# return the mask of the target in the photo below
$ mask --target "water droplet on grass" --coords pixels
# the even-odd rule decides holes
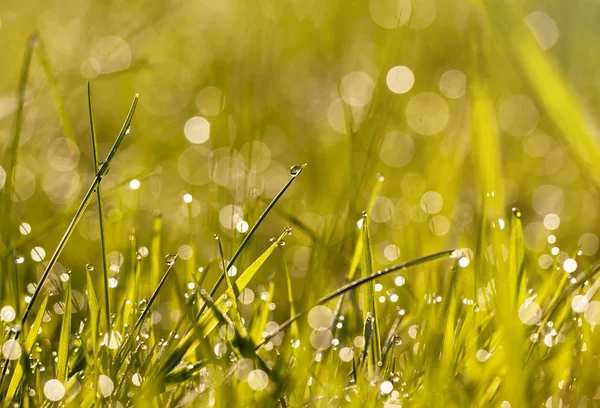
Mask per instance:
[[[8,339],[4,344],[2,348],[2,352],[3,356],[9,360],[15,360],[19,359],[22,353],[21,347],[17,340],[13,339]]]
[[[175,262],[177,259],[178,255],[176,254],[167,254],[165,257],[165,262],[168,266],[172,266]]]
[[[290,168],[290,174],[293,178],[294,177],[298,176],[306,165],[306,163],[302,165],[295,165]]]
[[[99,388],[102,395],[105,398],[109,397],[113,392],[114,390],[114,384],[112,380],[108,376],[104,375],[100,375],[98,379]]]

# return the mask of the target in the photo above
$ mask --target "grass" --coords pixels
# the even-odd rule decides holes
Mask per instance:
[[[564,61],[556,51],[542,49],[523,19],[530,6],[483,1],[457,5],[440,0],[437,24],[417,31],[425,14],[414,13],[396,30],[381,27],[400,23],[377,9],[383,2],[371,1],[368,7],[331,2],[330,8],[343,19],[329,27],[307,6],[305,19],[295,20],[296,11],[272,9],[273,18],[253,17],[270,27],[266,32],[246,15],[172,4],[172,10],[152,9],[152,29],[170,28],[174,41],[166,46],[137,20],[120,29],[129,55],[118,38],[102,37],[75,68],[60,58],[60,47],[45,23],[21,46],[22,62],[12,87],[17,91],[9,125],[0,117],[3,180],[0,189],[1,322],[0,399],[2,406],[162,407],[203,406],[527,407],[596,406],[598,397],[596,374],[600,340],[594,326],[600,322],[597,220],[598,149],[593,130],[594,94],[583,99],[565,73]],[[416,81],[406,93],[394,93],[385,73],[396,64],[410,66]],[[458,67],[467,80],[462,94],[438,84],[445,74]],[[445,30],[454,23],[443,10],[452,6],[468,21],[450,37]],[[206,34],[214,55],[195,45],[190,55],[177,27],[200,44]],[[213,16],[215,26],[201,35],[195,29],[198,11]],[[368,37],[352,42],[360,52],[345,49],[345,39],[357,31]],[[461,49],[452,66],[440,61],[453,53],[426,45]],[[529,96],[512,112],[505,104],[513,94]],[[105,69],[83,87],[80,73]],[[39,184],[29,192],[25,173],[29,168]],[[76,176],[75,189],[53,180]],[[567,27],[561,26],[560,42],[570,39]],[[124,92],[135,95],[126,112]],[[198,58],[216,61],[209,71]],[[210,104],[211,93],[218,84],[216,103]],[[183,106],[191,89],[196,100]],[[140,55],[144,40],[152,52]],[[370,27],[357,27],[366,15]],[[429,99],[417,106],[415,95]],[[394,33],[405,35],[399,45]]]

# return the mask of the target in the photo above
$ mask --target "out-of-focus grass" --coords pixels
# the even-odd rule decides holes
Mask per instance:
[[[97,2],[37,2],[32,0],[0,8],[0,47],[7,56],[0,85],[0,318],[4,327],[1,350],[0,397],[4,406],[256,406],[513,406],[594,406],[598,393],[595,375],[600,342],[594,328],[600,321],[598,266],[598,148],[594,119],[598,107],[596,74],[598,6],[484,1],[411,0],[327,1],[133,1],[120,5]],[[130,96],[139,92],[136,97],[123,124]]]

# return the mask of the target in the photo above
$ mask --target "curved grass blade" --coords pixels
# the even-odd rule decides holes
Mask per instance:
[[[320,299],[311,307],[324,304],[331,300],[367,283],[386,275],[402,270],[441,259],[450,257],[456,250],[452,249],[438,252],[421,257],[381,270],[370,275],[356,280],[347,284],[325,296]],[[269,341],[280,332],[292,323],[304,315],[307,311],[302,311],[294,317],[289,319],[283,323],[275,330],[267,335],[257,346],[258,349]]]

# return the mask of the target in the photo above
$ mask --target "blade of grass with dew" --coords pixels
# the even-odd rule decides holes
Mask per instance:
[[[251,329],[250,333],[250,337],[255,343],[261,340],[262,336],[264,330],[268,321],[270,311],[268,307],[269,303],[272,302],[275,286],[271,281],[267,293],[268,293],[267,297],[263,302],[259,302],[258,305],[253,312]]]
[[[245,328],[242,321],[239,304],[239,299],[240,293],[237,287],[234,283],[231,277],[228,272],[225,275],[228,290],[233,294],[233,298],[231,302],[236,326],[237,330],[238,330],[245,334]],[[218,235],[214,235],[218,245],[219,254],[223,270],[224,271],[228,270],[224,256],[220,237]]]
[[[88,314],[90,332],[90,336],[92,340],[92,351],[95,363],[98,364],[98,356],[99,352],[98,347],[98,324],[100,313],[100,309],[95,292],[94,285],[89,269],[86,266],[86,288],[87,292]]]
[[[100,242],[103,272],[104,294],[105,333],[109,333],[111,329],[110,316],[110,303],[108,277],[108,271],[106,245],[106,240],[103,210],[102,191],[102,186],[100,182],[96,189],[96,195],[98,207],[98,211],[100,235]],[[91,83],[88,81],[87,85],[88,105],[88,109],[90,126],[90,130],[92,142],[93,158],[94,172],[98,172],[98,156],[96,130],[95,125],[93,111]]]
[[[68,373],[67,369],[69,354],[69,348],[71,332],[71,320],[72,298],[71,277],[69,274],[69,278],[66,282],[64,293],[64,311],[62,321],[57,355],[58,361],[56,372],[56,377],[61,383],[65,384],[67,379]]]
[[[381,343],[379,329],[379,324],[375,297],[374,280],[367,285],[363,285],[362,290],[362,309],[365,322],[371,318],[370,325],[372,338],[369,344],[369,347],[365,346],[365,350],[369,349],[368,354],[368,371],[370,378],[373,378],[376,369],[381,357]],[[368,219],[365,215],[363,218],[362,232],[363,250],[361,264],[361,277],[363,278],[372,275],[373,264],[372,257],[372,251],[369,231],[368,226]]]
[[[25,363],[24,359],[31,353],[41,327],[49,298],[47,295],[42,302],[37,312],[36,317],[31,327],[28,332],[25,340],[23,357],[16,366],[11,378],[5,398],[4,408],[7,408],[10,404],[14,397],[23,377],[24,371],[23,367]]]
[[[70,118],[66,111],[65,103],[60,91],[57,79],[53,71],[52,66],[43,41],[41,37],[38,37],[35,49],[36,53],[41,65],[47,81],[50,87],[54,102],[57,109],[62,130],[65,136],[70,140],[75,141],[76,137]]]
[[[72,220],[60,241],[52,256],[48,262],[42,275],[21,319],[22,326],[25,325],[28,316],[51,270],[56,263],[65,246],[75,229],[91,200],[92,196],[94,190],[100,182],[103,176],[108,172],[110,164],[116,153],[125,135],[128,131],[138,100],[138,95],[136,95],[133,101],[126,119],[122,128],[106,158],[97,174],[81,202]]]
[[[290,178],[259,217],[248,233],[244,238],[242,242],[232,257],[231,261],[227,264],[227,269],[222,272],[217,281],[209,293],[211,297],[215,294],[225,277],[225,275],[234,264],[237,259],[240,255],[252,236],[270,211],[291,185],[295,179],[299,176],[307,164],[306,163],[302,165],[295,165],[290,168]],[[201,315],[205,308],[201,308],[197,317]]]
[[[508,268],[509,280],[515,283],[510,286],[509,298],[514,300],[514,310],[525,301],[526,293],[526,283],[524,277],[525,270],[524,259],[524,246],[523,229],[521,219],[521,213],[519,209],[513,207],[511,216],[510,235],[510,242]]]

